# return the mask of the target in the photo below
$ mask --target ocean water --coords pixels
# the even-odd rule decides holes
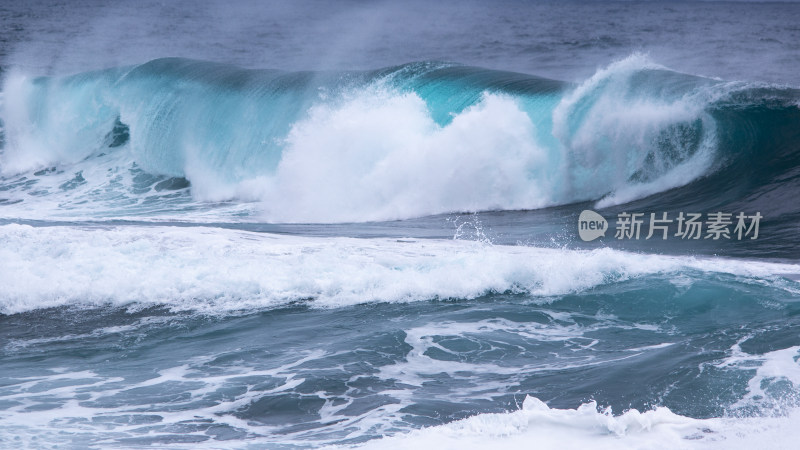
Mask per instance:
[[[0,448],[764,448],[796,448],[800,419],[800,96],[800,4],[753,2],[361,2],[123,2],[36,0],[0,3]],[[608,221],[604,236],[586,242],[580,237],[579,216],[590,209]],[[705,228],[697,240],[679,236],[678,218],[700,213]],[[728,235],[711,234],[711,214],[729,213]],[[641,236],[622,234],[629,213],[642,213]],[[655,218],[671,218],[664,240]],[[752,225],[738,230],[739,213]]]

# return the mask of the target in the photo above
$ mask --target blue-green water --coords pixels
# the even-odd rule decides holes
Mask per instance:
[[[385,3],[126,4],[88,2],[0,5],[2,90],[0,101],[0,448],[300,448],[330,445],[387,448],[592,447],[603,448],[793,447],[800,404],[800,270],[797,240],[800,127],[797,3],[475,3],[407,6]],[[729,236],[694,239],[678,236],[678,215],[730,213]],[[578,216],[589,208],[609,220],[606,236],[588,243],[578,237]],[[644,214],[640,239],[614,237],[626,212]],[[647,238],[652,213],[672,218],[667,239]],[[734,231],[738,214],[761,217],[758,236]]]

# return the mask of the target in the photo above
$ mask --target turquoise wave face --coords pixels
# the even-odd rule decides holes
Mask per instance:
[[[10,215],[42,210],[42,203],[59,204],[59,213],[119,217],[133,215],[180,217],[200,211],[212,218],[224,203],[222,216],[252,217],[275,222],[328,222],[388,220],[451,212],[528,209],[592,201],[600,208],[624,204],[658,193],[679,193],[659,196],[660,209],[688,206],[717,207],[763,190],[798,165],[795,149],[800,141],[799,93],[794,89],[710,80],[672,72],[636,54],[602,69],[585,82],[574,85],[523,74],[430,62],[359,72],[286,72],[274,70],[246,70],[227,65],[173,58],[155,60],[144,64],[58,78],[29,78],[10,73],[5,84],[2,113],[4,138],[0,162],[4,205],[13,205]],[[779,184],[784,196],[796,189],[794,182]]]

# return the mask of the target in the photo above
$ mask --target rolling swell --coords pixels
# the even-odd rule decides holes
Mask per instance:
[[[6,77],[1,118],[4,125],[0,172],[6,215],[26,215],[25,206],[56,197],[61,209],[103,203],[107,215],[126,215],[135,207],[147,214],[166,210],[173,216],[227,202],[256,205],[244,213],[275,222],[330,222],[384,220],[460,211],[532,209],[589,201],[608,208],[635,202],[641,207],[661,209],[729,207],[794,217],[799,211],[790,201],[798,191],[800,124],[799,91],[782,87],[723,82],[672,72],[637,54],[603,69],[577,85],[521,74],[441,63],[416,63],[365,72],[287,72],[275,70],[247,70],[221,64],[172,58],[155,60],[141,65],[55,78],[29,78],[13,72]]]

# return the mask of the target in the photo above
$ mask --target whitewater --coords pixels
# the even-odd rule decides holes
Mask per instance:
[[[800,252],[796,237],[800,212],[800,82],[797,78],[798,3],[632,2],[445,2],[436,5],[349,1],[280,3],[48,1],[0,5],[0,248],[0,447],[7,448],[741,448],[795,448],[800,412]],[[647,236],[654,218],[727,213],[761,217],[758,235],[731,236],[688,239],[675,232]],[[609,226],[597,240],[585,241],[579,234],[579,215],[594,210]],[[616,234],[628,213],[643,214],[641,238]]]

